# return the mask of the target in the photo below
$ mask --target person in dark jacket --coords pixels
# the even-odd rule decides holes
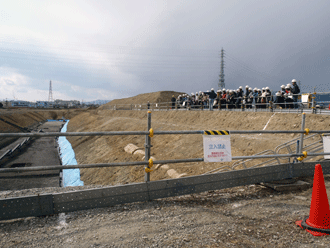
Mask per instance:
[[[281,91],[279,91],[276,93],[276,97],[274,103],[275,103],[275,107],[281,108],[285,108],[285,99]]]
[[[172,105],[172,109],[176,108],[175,107],[176,99],[174,95],[173,94],[171,99]]]
[[[212,111],[213,109],[214,100],[217,98],[217,94],[215,92],[213,87],[210,92],[205,92],[203,93],[209,96],[209,110]]]
[[[241,104],[243,96],[244,91],[243,93],[243,88],[244,87],[240,86],[237,92],[236,97],[237,97],[235,105],[236,108],[240,108],[241,106]]]
[[[292,82],[292,88],[291,92],[293,95],[293,101],[295,102],[294,106],[295,104],[295,108],[299,107],[298,106],[296,102],[297,102],[298,98],[298,95],[300,92],[299,86],[297,84],[296,79],[293,79]]]
[[[252,88],[250,86],[247,90],[246,88],[246,92],[244,98],[245,96],[245,100],[246,108],[252,108],[253,96]]]
[[[258,94],[256,104],[256,108],[261,108],[261,104],[262,94],[262,89],[258,89]]]

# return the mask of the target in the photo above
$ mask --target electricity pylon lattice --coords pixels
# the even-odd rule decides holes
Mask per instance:
[[[52,83],[50,80],[49,89],[49,93],[48,102],[53,102],[54,101],[53,98],[52,87]]]
[[[220,70],[219,81],[218,85],[219,89],[225,88],[224,69],[224,50],[222,47],[221,54],[221,61]]]

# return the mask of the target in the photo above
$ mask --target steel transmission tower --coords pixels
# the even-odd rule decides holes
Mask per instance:
[[[220,77],[218,85],[219,89],[221,89],[225,88],[224,69],[224,50],[222,47],[221,54],[221,60],[220,73],[219,77]]]
[[[53,98],[52,87],[52,83],[50,80],[49,89],[49,93],[48,102],[53,102],[54,101]]]

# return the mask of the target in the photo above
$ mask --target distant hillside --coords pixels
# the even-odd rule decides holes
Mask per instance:
[[[170,102],[173,95],[177,98],[179,94],[186,94],[182,92],[168,91],[160,91],[158,92],[146,93],[137,95],[137,96],[127,98],[119,99],[112,100],[112,101],[106,104],[101,106],[99,109],[106,109],[110,106],[116,105],[127,104],[145,104],[149,101],[150,103],[169,102]]]

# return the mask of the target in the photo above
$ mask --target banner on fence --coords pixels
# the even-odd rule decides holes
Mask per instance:
[[[231,148],[230,135],[203,135],[204,160],[204,162],[228,162],[232,161]]]

